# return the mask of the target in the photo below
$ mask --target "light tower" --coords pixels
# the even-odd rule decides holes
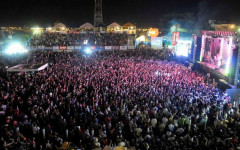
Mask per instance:
[[[103,20],[102,9],[102,0],[95,0],[95,4],[94,19],[94,26],[96,26],[101,23],[103,24]]]

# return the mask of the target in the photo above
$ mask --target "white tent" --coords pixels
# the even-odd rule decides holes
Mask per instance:
[[[107,32],[110,33],[121,33],[122,31],[122,27],[118,24],[115,22],[114,22],[108,26],[107,27]]]
[[[91,24],[87,22],[87,23],[84,24],[80,26],[80,29],[93,28],[95,27]]]
[[[67,26],[61,23],[56,23],[54,26],[54,28],[64,28],[65,30],[66,27]]]
[[[16,66],[12,67],[8,69],[7,68],[7,72],[24,72],[22,71],[27,72],[32,72],[39,71],[43,70],[48,67],[48,63],[44,64],[20,64]]]
[[[115,22],[114,22],[108,26],[106,27],[110,28],[114,28],[121,27],[120,25]]]

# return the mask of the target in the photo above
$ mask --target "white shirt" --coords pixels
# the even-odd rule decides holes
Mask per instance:
[[[137,128],[135,129],[137,136],[140,136],[140,134],[142,131],[142,129],[141,128]]]
[[[157,121],[156,117],[155,119],[154,117],[152,120],[151,118],[151,123],[153,127],[156,127]]]

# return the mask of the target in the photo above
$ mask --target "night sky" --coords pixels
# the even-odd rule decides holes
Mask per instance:
[[[125,23],[129,21],[135,23],[139,26],[157,26],[159,20],[162,15],[170,13],[192,13],[197,19],[195,20],[202,20],[203,17],[206,20],[211,18],[219,20],[224,20],[228,22],[240,23],[240,10],[238,6],[237,0],[103,0],[103,15],[104,23],[107,25],[115,21],[120,24]],[[0,26],[30,26],[34,25],[47,26],[52,26],[55,21],[58,21],[72,27],[77,27],[86,22],[93,23],[94,9],[94,0],[65,0],[67,1],[45,0],[32,1],[26,0],[7,0],[1,1],[0,8]]]

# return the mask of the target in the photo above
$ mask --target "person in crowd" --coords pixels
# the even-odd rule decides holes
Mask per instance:
[[[48,47],[55,46],[82,46],[86,45],[99,46],[126,46],[127,44],[128,39],[128,35],[124,33],[123,34],[97,33],[76,34],[72,33],[71,34],[57,33],[49,33],[45,32],[47,33],[41,33],[43,34],[33,36],[28,43],[29,46],[44,46]]]
[[[161,60],[162,52],[157,52],[153,50],[135,50],[131,51],[110,51],[98,52],[86,57],[77,52],[66,53],[40,52],[34,52],[28,61],[34,63],[49,63],[49,68],[33,73],[18,73],[0,77],[0,149],[45,149],[54,150],[69,142],[73,143],[75,147],[80,149],[109,148],[122,145],[128,147],[132,146],[136,149],[215,149],[237,149],[239,145],[240,114],[239,107],[232,106],[226,93],[217,88],[210,82],[206,82],[204,75],[181,64],[171,61]],[[52,35],[46,35],[46,39]]]

